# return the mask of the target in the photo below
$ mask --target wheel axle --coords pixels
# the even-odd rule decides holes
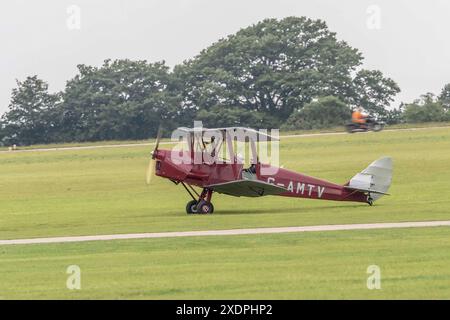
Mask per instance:
[[[199,195],[198,196],[198,200],[195,199],[192,194],[188,191],[193,199],[193,200],[189,201],[186,206],[186,212],[189,214],[212,214],[214,211],[214,207],[211,201],[213,191],[210,189],[204,188],[201,194]],[[185,186],[186,190],[189,190],[186,188]]]

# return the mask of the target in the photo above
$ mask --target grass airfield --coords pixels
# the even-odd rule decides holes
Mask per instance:
[[[384,197],[372,207],[359,203],[316,201],[292,198],[270,197],[255,199],[214,195],[215,214],[211,215],[188,216],[184,210],[188,197],[183,188],[163,179],[155,178],[150,187],[145,185],[145,172],[151,147],[136,146],[117,148],[0,154],[0,239],[147,232],[200,230],[384,222],[450,220],[450,128],[429,129],[414,131],[399,130],[365,134],[285,138],[280,143],[281,163],[283,167],[343,184],[377,158],[388,155],[394,158],[394,178],[389,197]],[[67,244],[0,246],[0,297],[5,299],[20,298],[147,298],[153,299],[190,298],[313,298],[450,298],[450,228],[323,232],[304,234],[291,234],[169,239],[151,239]],[[65,286],[67,265],[78,264],[82,271],[82,290],[70,291]],[[382,275],[382,290],[368,290],[366,268],[372,264],[380,265]]]

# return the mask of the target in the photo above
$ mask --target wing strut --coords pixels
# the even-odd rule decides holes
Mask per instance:
[[[193,192],[197,195],[197,198],[195,198],[191,191],[187,188],[184,182],[181,182],[181,183],[185,189],[189,194],[192,198],[193,200],[197,200],[200,196],[194,188],[190,185],[188,185]]]

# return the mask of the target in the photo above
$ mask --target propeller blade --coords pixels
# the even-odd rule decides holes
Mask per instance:
[[[158,150],[159,145],[162,135],[162,126],[160,125],[158,129],[156,141],[154,152]]]
[[[154,159],[150,159],[146,174],[146,182],[148,186],[151,182],[154,175],[155,166],[156,164],[156,160]]]
[[[158,129],[156,141],[154,150],[151,153],[151,159],[150,159],[146,174],[146,182],[148,186],[150,184],[155,173],[156,160],[155,160],[157,152],[162,135],[162,126],[160,125]]]

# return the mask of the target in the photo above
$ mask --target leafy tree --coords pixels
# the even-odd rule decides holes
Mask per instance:
[[[9,109],[2,117],[2,131],[4,144],[22,144],[45,143],[52,141],[56,126],[55,119],[52,112],[60,99],[60,94],[50,94],[48,91],[48,84],[36,76],[32,76],[26,78],[23,82],[17,81],[17,88],[12,89],[12,95]]]
[[[308,129],[330,128],[330,127],[343,125],[351,118],[351,109],[343,102],[337,98],[332,96],[318,98],[317,100],[305,105],[302,109],[293,112],[282,127],[285,130]]]
[[[5,126],[0,118],[0,146],[4,146],[7,138],[6,135],[5,130]]]
[[[64,102],[60,109],[63,140],[82,140],[133,139],[141,139],[156,135],[159,124],[164,121],[170,125],[177,120],[178,97],[170,91],[171,77],[168,67],[163,62],[151,63],[144,61],[116,60],[117,61],[105,60],[104,64],[99,68],[83,65],[78,66],[79,74],[68,82],[63,96]]]
[[[435,95],[431,93],[426,94],[421,96],[421,98],[415,101],[411,104],[406,105],[404,113],[405,120],[410,123],[431,122],[437,122],[450,120],[449,114],[445,110],[441,102],[437,99]]]
[[[309,19],[305,17],[290,17],[283,19],[267,19],[220,40],[204,50],[197,56],[175,67],[172,73],[164,62],[149,63],[145,61],[107,60],[99,67],[79,65],[77,75],[67,82],[65,90],[57,94],[49,94],[47,84],[36,77],[29,77],[14,90],[9,111],[0,120],[0,142],[35,143],[121,139],[141,139],[156,135],[157,127],[163,122],[167,131],[179,125],[191,125],[194,119],[203,120],[206,126],[214,127],[235,125],[259,128],[274,128],[286,123],[294,128],[320,127],[341,124],[344,118],[349,118],[347,106],[362,106],[372,114],[388,119],[397,119],[399,114],[385,109],[399,89],[394,81],[384,77],[380,71],[360,70],[363,57],[360,52],[343,41],[339,41],[323,21]],[[440,99],[448,102],[450,84],[443,92]],[[315,101],[315,97],[326,97]]]
[[[218,127],[241,126],[248,126],[256,129],[265,128],[276,128],[278,124],[278,120],[274,117],[262,112],[256,112],[237,107],[214,106],[209,110],[200,110],[195,117],[196,120],[202,120],[204,127]]]
[[[393,125],[391,124],[396,124],[404,122],[404,110],[405,106],[402,102],[399,107],[394,109],[386,110],[385,114],[383,115],[381,119],[385,121],[388,124]]]
[[[380,71],[371,71],[363,69],[359,71],[353,81],[353,86],[354,94],[352,94],[349,100],[353,106],[362,106],[372,116],[384,117],[388,116],[388,110],[385,108],[393,101],[395,96],[400,90],[396,83],[391,78],[385,78]]]
[[[450,111],[450,83],[448,84],[446,84],[442,90],[440,96],[439,95],[439,100],[442,104],[444,108],[448,111]]]
[[[201,52],[198,56],[175,68],[175,75],[183,84],[183,109],[194,113],[199,110],[210,110],[217,106],[237,108],[248,111],[261,112],[275,117],[279,125],[288,118],[293,111],[301,108],[315,97],[333,95],[348,103],[365,104],[368,110],[380,112],[384,105],[391,101],[398,88],[392,80],[384,78],[380,71],[356,71],[362,62],[362,55],[358,50],[351,47],[344,41],[338,41],[335,34],[328,29],[325,22],[301,17],[289,17],[281,20],[267,19],[220,40]]]

